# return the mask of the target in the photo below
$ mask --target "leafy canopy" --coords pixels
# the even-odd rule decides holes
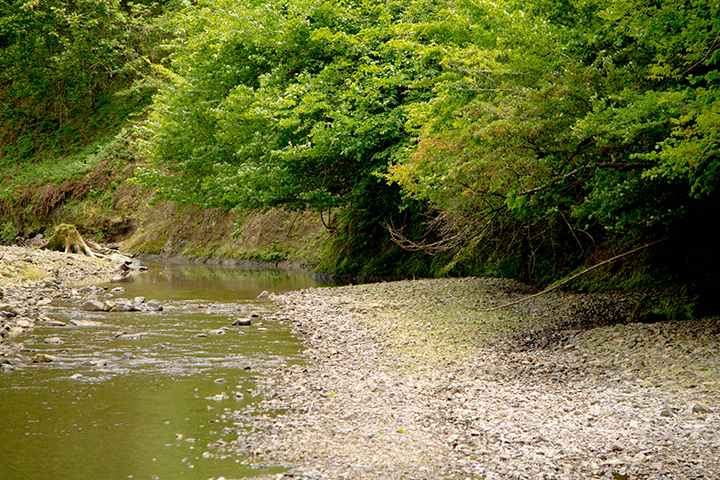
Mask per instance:
[[[373,173],[381,172],[412,137],[406,129],[407,105],[430,98],[432,82],[443,72],[439,60],[447,51],[469,42],[471,26],[451,5],[441,1],[307,0],[259,2],[237,2],[229,0],[205,0],[181,10],[173,20],[175,40],[169,44],[170,63],[164,70],[168,81],[156,98],[150,120],[139,130],[149,163],[138,174],[139,180],[156,188],[160,198],[224,208],[266,208],[274,206],[322,211],[342,206],[356,205],[386,189]]]
[[[488,25],[490,33],[442,60],[455,74],[436,86],[436,95],[427,102],[413,105],[410,122],[418,128],[420,144],[392,167],[387,179],[400,185],[412,196],[431,202],[455,222],[454,229],[468,238],[477,235],[489,224],[476,221],[503,215],[541,232],[556,224],[574,236],[578,247],[607,232],[638,237],[672,234],[689,211],[704,207],[703,201],[715,194],[718,181],[718,65],[720,38],[718,4],[705,0],[686,1],[628,2],[623,0],[542,1],[532,2],[476,2],[471,10],[475,23]]]

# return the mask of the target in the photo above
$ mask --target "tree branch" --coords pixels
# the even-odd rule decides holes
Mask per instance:
[[[487,309],[472,309],[474,310],[484,312],[494,311],[528,301],[529,300],[548,293],[573,280],[599,267],[615,261],[621,258],[639,251],[666,240],[671,237],[663,238],[608,259],[592,266],[538,293],[523,297],[522,299],[498,306]]]
[[[605,168],[628,169],[642,168],[642,166],[638,164],[633,164],[629,163],[612,161],[613,162],[600,162],[581,166],[563,175],[555,178],[543,185],[527,190],[518,193],[518,195],[532,195],[539,192],[580,172],[586,170],[593,168]]]

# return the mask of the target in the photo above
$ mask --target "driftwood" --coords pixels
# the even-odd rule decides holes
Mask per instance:
[[[98,257],[103,258],[104,256],[101,252],[106,249],[92,242],[86,242],[82,237],[75,226],[70,224],[60,224],[57,228],[55,233],[45,244],[42,248],[58,251],[63,251],[66,253],[80,253],[94,258]]]

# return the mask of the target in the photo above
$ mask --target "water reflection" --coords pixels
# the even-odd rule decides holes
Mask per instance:
[[[234,317],[267,313],[273,308],[269,302],[255,299],[264,290],[277,292],[320,285],[302,271],[244,271],[222,267],[165,264],[151,266],[151,271],[123,285],[126,291],[114,295],[132,298],[139,295],[165,302],[164,312],[90,313],[67,307],[53,307],[50,316],[66,322],[72,319],[90,319],[101,323],[91,327],[42,327],[16,340],[26,343],[25,360],[15,371],[0,375],[0,479],[74,479],[181,478],[206,479],[211,477],[244,478],[276,472],[246,465],[231,446],[242,426],[229,423],[225,415],[258,400],[253,389],[265,369],[299,361],[300,345],[285,326],[267,321],[247,327],[230,326]],[[52,356],[52,363],[31,363],[30,358],[40,352]]]

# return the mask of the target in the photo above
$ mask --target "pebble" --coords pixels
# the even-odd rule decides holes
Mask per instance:
[[[692,407],[692,412],[695,413],[708,414],[713,412],[711,409],[704,405],[700,403],[695,403]]]
[[[76,319],[72,319],[74,320],[70,320],[69,324],[74,326],[81,327],[90,327],[103,326],[102,322],[88,320]]]
[[[514,284],[490,279],[457,279],[410,281],[307,290],[274,296],[280,306],[273,319],[285,319],[304,340],[307,365],[279,366],[260,406],[231,414],[231,421],[248,422],[255,430],[238,440],[243,453],[281,462],[292,459],[295,477],[360,479],[365,478],[554,478],[572,480],[587,478],[694,478],[701,464],[705,478],[720,478],[720,470],[709,446],[720,432],[720,417],[692,412],[696,403],[715,410],[715,360],[704,351],[655,354],[656,328],[669,329],[667,325],[623,325],[562,334],[559,348],[520,350],[517,344],[504,339],[496,344],[483,344],[483,329],[493,315],[457,307],[463,305],[483,306],[477,298]],[[691,389],[668,382],[656,372],[666,372],[684,365],[707,368],[704,382]],[[720,344],[720,328],[697,328],[699,341],[713,348]],[[539,299],[552,306],[569,300],[565,293]],[[500,311],[501,321],[517,327],[511,314]],[[285,411],[274,418],[252,414],[267,411]],[[538,300],[518,308],[525,313],[537,308]],[[549,312],[543,321],[560,317],[557,310]],[[439,296],[429,288],[434,285],[443,286],[435,291],[453,292]],[[476,297],[463,296],[458,287],[472,291]],[[675,464],[665,462],[674,455],[683,459]]]
[[[46,354],[37,354],[33,357],[32,362],[35,363],[49,363],[54,361],[54,357]]]

